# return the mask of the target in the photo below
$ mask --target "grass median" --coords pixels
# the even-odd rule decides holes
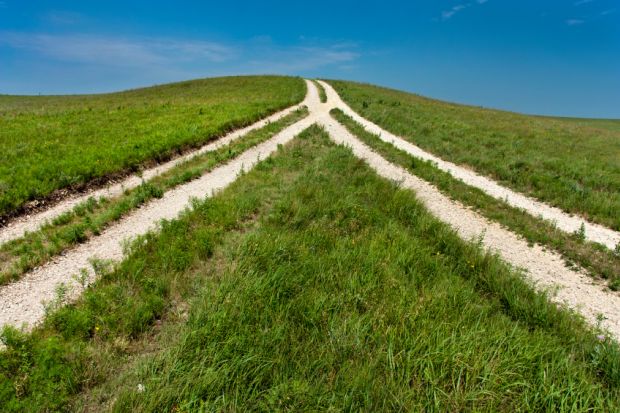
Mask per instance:
[[[354,135],[386,159],[403,167],[413,174],[436,186],[445,195],[465,205],[473,208],[489,220],[497,222],[525,238],[529,243],[536,243],[555,250],[563,256],[568,266],[577,265],[588,270],[592,276],[606,280],[610,288],[615,291],[620,289],[620,256],[597,243],[588,242],[579,234],[569,234],[560,230],[550,223],[492,197],[480,190],[466,184],[434,166],[432,162],[418,159],[386,142],[366,130],[352,119],[336,108],[331,111],[332,116],[341,123]]]
[[[327,97],[326,92],[323,86],[318,81],[314,80],[313,82],[317,89],[319,93],[319,98],[321,103],[326,103],[327,101]]]

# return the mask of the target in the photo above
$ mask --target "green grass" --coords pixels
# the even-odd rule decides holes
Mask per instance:
[[[446,160],[469,166],[509,187],[616,230],[620,230],[620,121],[553,119],[484,109],[447,103],[380,87],[343,81],[330,81],[344,100],[361,115],[393,133],[406,139]]]
[[[554,120],[558,120],[566,122],[573,122],[581,126],[607,129],[614,132],[620,132],[620,119],[599,119],[579,118],[557,117],[543,117],[545,118]]]
[[[257,129],[219,149],[196,156],[164,173],[113,199],[98,199],[91,198],[68,212],[57,217],[38,231],[28,233],[23,237],[0,245],[0,285],[16,280],[26,272],[40,265],[63,251],[100,233],[111,223],[118,220],[134,209],[154,198],[161,198],[165,192],[180,184],[199,177],[205,173],[233,158],[244,151],[268,139],[288,126],[307,116],[308,111],[304,108],[290,114],[278,121]]]
[[[65,188],[81,188],[87,183],[137,170],[146,163],[167,160],[176,153],[198,146],[235,128],[249,124],[265,116],[302,100],[305,94],[304,82],[298,78],[253,76],[219,78],[189,81],[111,94],[76,96],[0,96],[0,217],[17,212],[27,201],[48,197],[57,190]]]
[[[324,88],[319,82],[315,80],[313,82],[317,88],[317,89],[319,93],[319,98],[321,103],[326,103],[327,101],[327,97],[326,92]]]
[[[325,411],[375,411],[396,410],[425,411],[616,411],[620,406],[620,357],[616,343],[597,340],[580,319],[550,304],[544,295],[533,291],[520,277],[497,258],[482,252],[479,246],[461,241],[452,230],[432,218],[410,192],[380,178],[346,148],[334,146],[315,126],[217,196],[195,204],[195,209],[176,221],[165,224],[160,235],[150,235],[133,245],[130,256],[117,270],[108,272],[74,305],[56,311],[30,336],[7,330],[3,336],[9,351],[0,354],[0,403],[5,411],[96,410],[133,411]]]
[[[330,113],[352,133],[386,159],[405,168],[415,175],[434,185],[447,196],[473,208],[491,221],[497,222],[522,236],[530,243],[536,243],[554,249],[564,257],[568,265],[575,263],[588,270],[591,275],[605,279],[612,290],[620,290],[620,256],[597,243],[587,242],[577,234],[568,234],[558,229],[552,224],[533,216],[522,210],[512,207],[504,202],[485,194],[482,190],[472,187],[453,177],[449,173],[442,171],[431,162],[418,159],[371,134],[340,110],[334,109]]]

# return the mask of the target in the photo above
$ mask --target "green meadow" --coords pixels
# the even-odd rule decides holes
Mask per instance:
[[[576,265],[587,270],[591,276],[606,280],[609,287],[616,291],[620,289],[620,256],[617,251],[610,251],[602,245],[587,241],[578,233],[569,234],[557,228],[554,224],[541,219],[517,208],[512,207],[503,201],[486,194],[481,190],[468,185],[436,167],[433,162],[420,160],[384,141],[367,131],[360,125],[341,111],[336,109],[331,112],[332,116],[341,123],[354,135],[386,159],[405,168],[409,171],[440,189],[445,195],[474,209],[487,218],[500,224],[523,237],[530,243],[543,245],[560,253],[568,266]]]
[[[0,286],[18,279],[29,271],[70,248],[91,238],[98,235],[110,225],[136,209],[154,199],[163,197],[164,193],[180,185],[197,178],[235,157],[244,151],[268,139],[285,128],[305,117],[309,113],[305,107],[297,110],[277,121],[250,132],[245,135],[218,149],[195,156],[171,169],[114,198],[90,198],[73,209],[58,216],[38,230],[26,234],[22,237],[0,245]]]

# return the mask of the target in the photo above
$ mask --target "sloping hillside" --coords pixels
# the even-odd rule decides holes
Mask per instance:
[[[103,199],[91,198],[54,216],[55,220],[0,246],[1,262],[30,266],[0,286],[0,410],[10,412],[33,411],[343,411],[617,411],[620,407],[620,296],[582,268],[566,264],[569,253],[586,252],[579,263],[599,252],[607,261],[587,268],[616,268],[620,258],[598,241],[620,238],[620,233],[587,222],[591,234],[572,233],[543,219],[534,206],[515,208],[507,200],[522,195],[504,188],[505,199],[483,187],[493,183],[470,172],[466,182],[445,171],[446,161],[428,162],[429,154],[361,117],[347,106],[328,83],[307,81],[304,101],[221,138],[177,160],[145,171],[145,177]],[[558,209],[550,211],[576,229],[581,221]],[[526,234],[535,234],[537,246]]]
[[[306,91],[302,79],[282,77],[253,76],[204,79],[101,95],[69,96],[0,96],[0,218],[18,211],[30,200],[47,198],[58,189],[77,188],[136,170],[146,163],[166,160],[176,153],[202,144],[233,129],[246,125],[280,109],[301,101]]]
[[[330,81],[344,100],[361,115],[389,131],[406,139],[446,160],[468,166],[514,189],[617,230],[620,229],[620,121],[552,118],[529,116],[443,102],[404,92],[354,82]]]

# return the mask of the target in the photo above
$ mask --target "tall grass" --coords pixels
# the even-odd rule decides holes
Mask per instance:
[[[297,78],[254,76],[197,80],[103,95],[26,97],[22,96],[0,96],[0,218],[15,212],[29,201],[50,196],[54,191],[65,188],[78,189],[95,180],[100,180],[137,170],[146,163],[164,161],[176,153],[200,145],[230,130],[253,122],[280,109],[301,101],[305,93],[304,81]]]
[[[318,145],[298,145],[275,157],[267,159],[215,197],[195,203],[194,208],[179,220],[164,222],[160,234],[150,234],[135,241],[129,251],[129,257],[115,270],[99,264],[100,279],[88,288],[77,302],[51,312],[42,325],[27,335],[10,328],[5,329],[0,336],[7,348],[4,352],[0,351],[0,412],[76,411],[79,407],[74,405],[76,396],[113,381],[134,359],[166,345],[157,342],[161,329],[176,330],[185,323],[189,304],[205,284],[218,277],[217,251],[228,238],[234,238],[254,224],[307,168],[320,149]],[[109,391],[103,397],[111,397]]]
[[[490,176],[503,184],[570,212],[578,214],[616,230],[620,230],[620,125],[620,120],[577,120],[528,116],[442,102],[407,93],[374,86],[342,81],[330,81],[340,95],[358,113],[393,133],[406,139],[446,160],[469,166],[481,173]]]

